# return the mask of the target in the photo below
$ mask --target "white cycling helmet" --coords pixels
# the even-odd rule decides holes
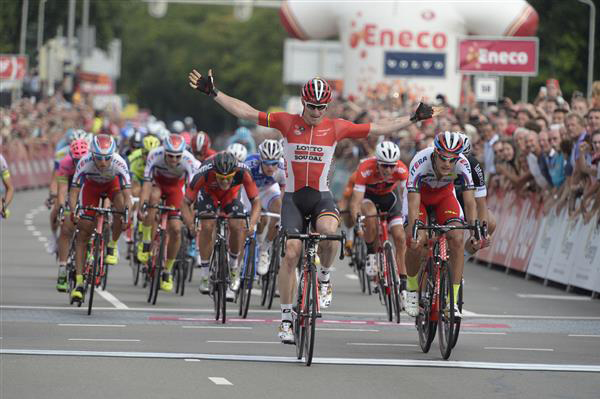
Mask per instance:
[[[262,160],[279,160],[282,156],[282,148],[277,140],[267,139],[262,142],[259,146],[259,153]]]
[[[173,122],[171,126],[171,130],[175,133],[179,134],[185,130],[185,126],[184,123],[178,120],[177,120]]]
[[[395,164],[400,158],[400,150],[398,146],[394,143],[390,141],[383,141],[376,145],[375,154],[378,162],[386,164]]]
[[[461,152],[465,155],[469,155],[471,152],[471,144],[469,136],[465,134],[461,134],[461,135],[463,139],[463,152]]]
[[[155,135],[162,141],[160,142],[164,144],[165,141],[170,135],[171,134],[169,130],[163,127],[160,127],[157,131]]]
[[[246,158],[247,154],[247,150],[245,146],[239,143],[232,143],[234,144],[230,144],[227,148],[226,151],[230,153],[240,162],[244,162]]]

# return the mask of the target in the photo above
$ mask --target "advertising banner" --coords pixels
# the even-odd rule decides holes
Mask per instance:
[[[0,54],[0,80],[5,81],[22,81],[26,75],[27,69],[27,56],[22,55]]]
[[[553,255],[546,278],[552,281],[567,285],[569,283],[569,279],[573,265],[573,260],[575,242],[577,238],[576,233],[578,229],[576,220],[569,220],[566,209],[563,209],[559,216],[560,223],[556,230],[552,233],[560,237],[556,244],[557,247]]]
[[[526,271],[530,261],[540,226],[539,219],[540,208],[537,201],[537,196],[532,196],[524,199],[520,198],[517,199],[518,206],[521,210],[519,218],[517,220],[518,230],[514,232],[511,246],[508,255],[506,267],[522,272]]]
[[[512,75],[531,76],[537,75],[538,69],[538,38],[466,38],[458,40],[458,70],[463,73],[478,74]]]
[[[96,95],[109,95],[115,93],[115,89],[113,80],[110,76],[103,74],[99,74],[82,72],[77,74],[78,84],[79,90],[82,92],[91,94]]]
[[[585,225],[581,222],[580,230],[577,233],[576,247],[574,249],[573,269],[572,269],[569,280],[569,285],[600,292],[600,228],[593,221]]]

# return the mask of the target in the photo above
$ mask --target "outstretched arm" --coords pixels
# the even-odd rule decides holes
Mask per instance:
[[[190,86],[195,89],[214,97],[215,101],[221,105],[227,111],[238,118],[258,123],[259,111],[248,104],[240,100],[225,94],[214,87],[214,82],[212,74],[212,70],[208,70],[208,76],[204,77],[195,69],[190,72],[188,77]]]
[[[444,107],[432,107],[424,103],[420,103],[417,108],[414,114],[384,121],[375,122],[371,124],[371,128],[368,134],[375,135],[387,135],[407,127],[414,123],[440,115],[444,111]]]

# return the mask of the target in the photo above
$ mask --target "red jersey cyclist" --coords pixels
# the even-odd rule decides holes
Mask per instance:
[[[194,174],[200,168],[200,162],[195,159],[191,153],[185,150],[186,144],[183,137],[177,134],[170,134],[164,141],[162,146],[153,150],[148,154],[140,199],[142,206],[139,211],[138,220],[142,221],[140,228],[142,235],[142,246],[138,250],[138,260],[143,263],[148,262],[152,230],[152,226],[156,216],[157,208],[150,208],[145,212],[145,206],[149,200],[150,205],[157,205],[161,200],[161,196],[165,197],[165,206],[173,207],[177,210],[169,212],[167,230],[168,239],[165,269],[161,277],[161,290],[171,292],[173,287],[171,271],[181,244],[181,223],[180,210],[183,199],[184,184],[190,181]]]
[[[424,104],[420,105],[412,117],[406,116],[387,121],[368,124],[355,124],[345,120],[325,118],[326,109],[332,98],[332,90],[325,80],[318,78],[312,79],[303,86],[301,94],[303,110],[299,116],[283,112],[271,113],[261,112],[244,102],[215,89],[211,70],[206,78],[194,69],[189,75],[190,86],[213,97],[216,102],[236,117],[279,130],[284,138],[284,158],[286,165],[286,187],[282,202],[282,228],[288,232],[302,232],[305,228],[305,216],[309,217],[317,232],[323,234],[336,234],[339,222],[339,214],[329,187],[329,175],[337,142],[345,138],[366,138],[369,134],[376,135],[390,134],[414,122],[432,117],[434,113],[432,108]],[[288,240],[284,257],[279,274],[279,285],[282,319],[278,334],[283,343],[293,343],[292,316],[292,304],[297,284],[295,270],[301,250],[301,240]],[[334,241],[321,241],[318,249],[321,265],[318,275],[321,306],[325,308],[330,305],[332,298],[332,288],[330,280],[330,270],[338,244]]]
[[[229,214],[240,214],[244,212],[244,207],[240,200],[240,189],[243,185],[251,205],[249,226],[248,231],[254,231],[260,214],[261,208],[259,193],[250,173],[250,169],[243,163],[238,161],[231,153],[224,151],[218,153],[202,166],[187,188],[182,210],[184,221],[189,231],[194,232],[192,204],[196,203],[195,208],[199,214],[212,214],[220,208],[222,213]],[[226,294],[227,300],[233,301],[239,280],[237,276],[237,267],[239,254],[242,249],[245,236],[245,222],[241,219],[230,219],[228,223],[229,229],[228,257],[230,270],[233,278],[232,287],[228,287]],[[208,278],[209,270],[209,262],[214,244],[214,238],[215,220],[202,220],[198,240],[201,259],[200,276],[200,293],[209,294]]]
[[[116,146],[114,139],[110,136],[103,134],[99,134],[92,139],[90,152],[78,162],[73,179],[72,189],[69,193],[69,201],[71,209],[76,209],[77,201],[81,190],[81,205],[86,206],[98,206],[102,193],[106,194],[117,211],[123,212],[131,202],[130,184],[131,186],[130,176],[126,161],[115,152]],[[71,216],[79,231],[76,237],[76,287],[71,293],[71,299],[82,302],[84,292],[82,271],[85,258],[86,247],[94,227],[95,211],[85,211],[81,217],[73,212]],[[118,254],[117,241],[122,231],[125,226],[121,217],[115,217],[112,227],[112,235],[107,247],[107,254],[104,261],[108,265],[115,265],[118,261]]]
[[[192,137],[191,142],[191,146],[192,152],[194,156],[198,161],[202,162],[208,158],[216,154],[215,150],[211,148],[211,142],[210,138],[207,133],[201,131]]]
[[[426,231],[420,230],[416,241],[412,241],[412,230],[416,219],[420,223],[427,223],[427,208],[432,208],[438,224],[461,225],[463,220],[463,214],[455,194],[453,181],[460,176],[464,181],[463,197],[467,223],[474,224],[477,214],[477,209],[474,196],[474,185],[470,166],[466,157],[461,154],[464,148],[462,136],[456,132],[442,132],[435,136],[433,148],[429,147],[417,153],[410,164],[407,186],[407,227],[406,231],[408,247],[406,255],[407,279],[407,293],[404,310],[411,316],[415,317],[418,313],[418,304],[417,293],[418,285],[417,276],[422,260],[426,253]],[[456,302],[464,268],[464,233],[461,229],[447,232],[450,263],[453,283],[455,316],[461,318]],[[474,247],[479,247],[479,242],[473,241]]]
[[[404,282],[406,278],[406,270],[404,261],[405,251],[405,237],[403,227],[402,202],[402,192],[405,188],[408,175],[408,170],[406,166],[400,159],[400,150],[397,145],[390,141],[383,141],[376,146],[375,157],[367,158],[360,163],[357,170],[350,207],[351,221],[355,221],[358,213],[367,216],[377,215],[377,211],[388,213],[388,225],[396,250],[396,262],[399,275],[403,281],[400,291],[404,291]],[[367,259],[365,271],[370,276],[375,276],[377,272],[376,256],[375,254],[378,223],[376,218],[371,217],[364,220],[364,237],[367,248]]]

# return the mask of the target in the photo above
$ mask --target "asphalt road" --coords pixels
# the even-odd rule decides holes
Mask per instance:
[[[369,396],[387,397],[504,398],[600,398],[600,302],[472,263],[465,265],[465,315],[459,341],[449,361],[442,361],[436,338],[429,353],[421,352],[413,319],[403,313],[400,325],[386,322],[378,297],[362,295],[346,261],[337,261],[333,275],[334,301],[318,324],[314,364],[310,368],[296,361],[294,346],[279,344],[276,333],[280,310],[267,310],[257,305],[258,297],[254,295],[248,319],[239,319],[232,309],[227,325],[214,323],[210,298],[198,294],[196,281],[186,287],[186,296],[160,293],[156,307],[146,304],[146,290],[132,285],[131,271],[122,255],[120,264],[110,271],[107,291],[95,296],[93,316],[87,316],[86,309],[69,306],[67,296],[55,291],[57,267],[45,248],[49,233],[48,211],[41,207],[46,192],[32,191],[17,194],[10,219],[0,222],[0,398],[138,398],[238,397],[256,398],[274,395],[290,398],[312,397],[355,398]]]

